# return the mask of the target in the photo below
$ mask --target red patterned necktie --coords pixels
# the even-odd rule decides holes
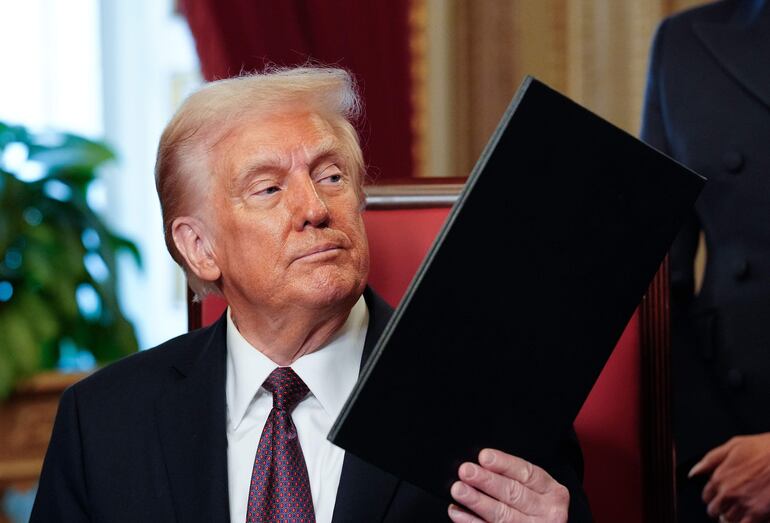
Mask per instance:
[[[315,518],[312,497],[307,469],[295,427],[290,413],[309,391],[308,387],[290,367],[280,367],[275,369],[262,386],[273,394],[273,407],[268,417],[258,446],[251,480],[246,523],[315,523]]]

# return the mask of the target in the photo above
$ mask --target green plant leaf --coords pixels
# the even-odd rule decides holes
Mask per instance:
[[[29,148],[28,158],[41,163],[49,171],[66,168],[70,169],[84,167],[93,169],[109,160],[114,159],[115,155],[106,145],[72,135],[63,135],[60,142],[53,146],[39,143],[30,143]]]
[[[108,234],[107,239],[110,248],[114,251],[126,250],[131,256],[139,269],[143,268],[142,258],[141,253],[137,245],[133,242],[123,237],[112,234]]]
[[[18,308],[21,312],[24,318],[29,321],[29,326],[38,344],[47,343],[51,340],[56,338],[60,329],[56,316],[47,303],[37,293],[21,291],[18,300]]]
[[[31,374],[35,370],[40,367],[41,359],[41,347],[35,340],[30,323],[35,319],[27,318],[15,311],[6,310],[2,317],[0,324],[5,340],[4,345],[6,352],[19,374],[23,376]]]
[[[79,312],[76,300],[75,290],[75,286],[74,282],[63,279],[59,279],[47,286],[47,291],[50,295],[52,299],[51,303],[60,316],[64,323],[71,321],[79,316]]]
[[[15,383],[15,376],[14,367],[9,354],[2,350],[0,350],[0,400],[4,399],[8,397]]]
[[[12,126],[0,122],[0,150],[4,149],[9,143],[18,142],[28,145],[30,141],[29,133],[23,126]]]
[[[108,343],[100,343],[93,346],[89,347],[96,358],[101,363],[109,362],[137,351],[138,347],[134,330],[132,325],[123,318],[120,318],[109,326],[103,326],[104,329],[109,329],[112,335]]]
[[[91,349],[102,364],[137,350],[136,334],[121,310],[117,296],[117,251],[127,251],[139,265],[141,257],[137,246],[128,239],[114,233],[89,206],[86,198],[90,184],[97,178],[97,168],[116,156],[105,144],[71,134],[45,135],[30,132],[22,126],[13,126],[0,122],[0,153],[11,143],[19,142],[27,146],[29,160],[41,163],[47,177],[29,183],[12,172],[0,169],[0,278],[10,280],[15,288],[11,301],[0,303],[0,399],[7,392],[14,381],[33,370],[50,367],[58,362],[62,340],[71,339],[77,346]],[[80,314],[75,291],[83,283],[89,283],[100,297],[101,305],[93,317]],[[84,254],[94,252],[103,259],[108,274],[97,282],[87,271]],[[83,232],[93,229],[101,240],[87,249],[83,243]],[[70,189],[59,198],[49,191],[54,180]]]
[[[51,258],[45,248],[39,245],[33,244],[24,250],[23,259],[23,266],[26,273],[26,277],[35,284],[46,287],[52,284],[58,279],[57,275],[56,260]]]
[[[85,195],[87,189],[89,184],[97,178],[92,166],[82,165],[76,166],[68,165],[66,166],[56,166],[51,168],[48,173],[46,178],[47,180],[54,179],[58,180],[77,190]]]

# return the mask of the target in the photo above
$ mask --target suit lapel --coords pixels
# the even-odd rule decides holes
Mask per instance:
[[[173,382],[158,402],[155,413],[175,510],[179,521],[229,521],[229,508],[227,480],[226,398],[225,393],[226,367],[226,323],[223,317],[208,329],[199,346],[190,346],[184,358],[175,364]],[[332,523],[375,522],[383,519],[399,483],[398,478],[346,452],[343,465]],[[362,359],[362,365],[370,356],[392,313],[392,309],[368,288],[364,295],[368,306],[370,318]]]
[[[768,107],[770,107],[770,34],[770,7],[767,0],[747,0],[740,3],[733,20],[729,23],[693,23],[694,32],[715,59],[736,81]]]
[[[346,451],[332,522],[337,523],[371,522],[382,521],[399,483],[398,478],[364,461]],[[369,322],[362,359],[362,366],[371,354],[385,327],[393,311],[382,299],[367,288],[364,294],[369,310]]]
[[[173,382],[156,405],[156,413],[162,450],[165,460],[177,521],[229,521],[227,473],[226,404],[225,394],[226,360],[226,326],[224,316],[204,333],[200,345],[189,347],[183,358],[169,371],[174,373]]]

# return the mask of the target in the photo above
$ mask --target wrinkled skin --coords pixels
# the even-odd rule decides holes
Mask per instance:
[[[710,516],[732,523],[757,523],[770,521],[770,433],[735,437],[706,454],[702,460],[694,466],[690,473],[691,477],[700,474],[710,474],[710,478],[703,490],[703,499],[707,506],[707,511]]]
[[[453,505],[449,505],[449,518],[456,523],[565,523],[568,519],[569,491],[542,469],[520,458],[492,449],[485,449],[480,452],[477,463],[463,463],[458,470],[459,479],[451,488],[452,497],[468,510]]]
[[[358,188],[359,174],[352,172],[340,141],[327,121],[315,113],[295,111],[267,116],[244,117],[214,148],[211,169],[214,173],[206,198],[205,210],[198,216],[177,218],[173,227],[175,241],[191,267],[202,280],[218,281],[241,335],[279,364],[286,365],[321,346],[345,320],[352,306],[363,292],[368,274],[369,259]]]

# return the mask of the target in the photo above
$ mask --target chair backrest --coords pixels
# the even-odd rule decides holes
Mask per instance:
[[[672,451],[668,419],[667,374],[667,346],[665,332],[668,316],[659,312],[666,310],[664,272],[659,274],[640,308],[629,323],[616,348],[575,421],[575,426],[585,458],[585,487],[597,523],[654,521],[674,522]],[[433,183],[429,185],[374,186],[367,188],[367,209],[364,216],[370,245],[371,265],[369,283],[390,305],[397,305],[443,224],[462,185]],[[208,298],[202,305],[192,304],[190,310],[190,328],[211,323],[219,317],[225,305],[219,298]]]

